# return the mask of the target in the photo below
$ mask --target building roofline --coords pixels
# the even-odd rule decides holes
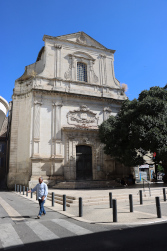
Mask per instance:
[[[54,40],[65,41],[73,44],[77,44],[78,46],[78,44],[84,47],[94,48],[103,50],[108,51],[114,54],[116,50],[109,49],[107,48],[103,45],[87,34],[83,32],[75,32],[77,33],[73,33],[60,36],[56,36],[56,37],[48,35],[44,35],[43,37],[43,41],[45,41],[45,39],[50,39]],[[88,37],[93,40],[97,43],[100,44],[98,45],[103,47],[104,48],[95,47],[97,46],[92,46],[84,44],[83,44],[76,42],[68,40],[63,39],[63,37],[65,37],[69,35],[80,34],[78,33],[82,33]]]

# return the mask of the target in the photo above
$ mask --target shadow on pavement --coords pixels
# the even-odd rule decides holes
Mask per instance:
[[[5,217],[0,217],[1,219],[8,218],[19,218],[17,219],[22,218],[35,218],[33,216],[29,217],[31,216],[3,216]]]
[[[45,250],[50,251],[54,250],[59,251],[71,250],[74,251],[95,251],[93,250],[100,251],[108,251],[108,250],[112,251],[131,250],[135,251],[142,250],[152,250],[150,251],[158,250],[162,250],[160,251],[166,250],[166,234],[167,224],[163,223],[164,224],[159,224],[148,226],[132,228],[122,229],[110,231],[95,233],[87,235],[82,236],[63,238],[50,241],[43,241],[27,244],[20,246],[8,248],[8,250],[27,251],[32,250],[30,251],[35,251],[39,250],[41,251]]]

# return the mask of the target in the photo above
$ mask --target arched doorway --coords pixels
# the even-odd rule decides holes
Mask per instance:
[[[80,145],[78,146],[76,146],[76,179],[79,180],[92,180],[92,148],[90,146]]]

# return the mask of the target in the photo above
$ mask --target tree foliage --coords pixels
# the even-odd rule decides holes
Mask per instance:
[[[156,152],[156,156],[155,160],[158,164],[161,160],[164,166],[167,161],[167,92],[166,87],[162,88],[156,86],[149,89],[141,92],[138,98],[131,101],[127,99],[123,103],[121,108],[119,112],[116,116],[110,116],[108,120],[104,121],[99,127],[99,135],[100,139],[104,145],[104,149],[105,153],[114,157],[119,161],[127,166],[133,166],[140,165],[145,163],[144,156],[154,152]]]

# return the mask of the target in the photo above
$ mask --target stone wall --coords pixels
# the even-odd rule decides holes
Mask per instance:
[[[23,185],[27,185],[31,175],[31,171],[30,148],[30,142],[31,120],[31,109],[32,95],[30,94],[31,95],[26,95],[15,97],[13,97],[12,121],[11,128],[10,151],[9,171],[8,178],[8,187],[11,188],[13,187],[15,183],[19,183]]]

